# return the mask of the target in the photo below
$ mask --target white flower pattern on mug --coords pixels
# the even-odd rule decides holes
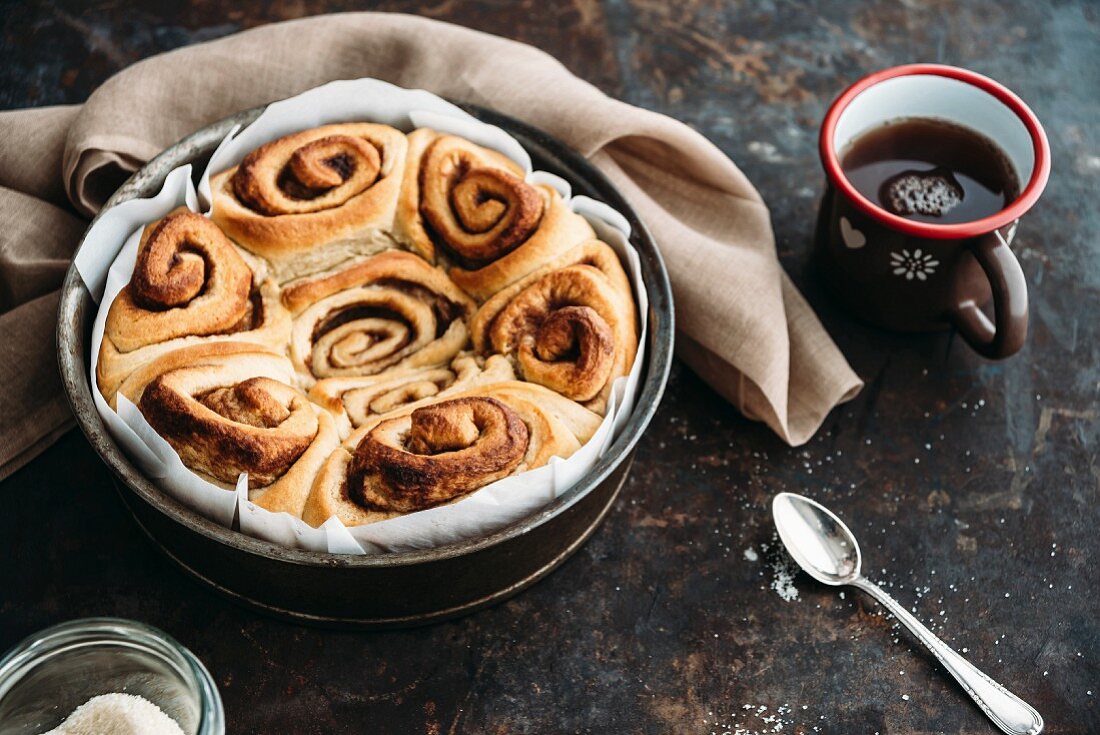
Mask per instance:
[[[907,249],[902,249],[900,253],[890,252],[892,271],[894,275],[903,276],[908,280],[913,280],[914,276],[921,281],[926,281],[928,276],[934,273],[939,261],[933,258],[932,254],[925,253],[919,248],[910,253]]]

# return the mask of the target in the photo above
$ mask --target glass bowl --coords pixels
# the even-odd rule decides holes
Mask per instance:
[[[28,637],[0,659],[0,735],[40,735],[58,726],[72,711],[92,697],[117,691],[144,697],[176,721],[187,735],[225,735],[224,711],[217,687],[205,667],[190,651],[158,629],[134,621],[112,618],[86,618],[59,624]]]

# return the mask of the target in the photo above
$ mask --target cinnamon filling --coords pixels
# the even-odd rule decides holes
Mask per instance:
[[[290,409],[264,389],[264,380],[257,378],[253,378],[231,386],[218,388],[196,397],[199,402],[227,419],[259,428],[275,428],[290,416]]]
[[[299,143],[302,135],[285,137],[262,146],[246,156],[232,177],[231,184],[236,197],[251,209],[267,216],[313,212],[341,205],[369,188],[379,179],[382,169],[382,152],[373,141],[351,135],[332,135]]]
[[[345,325],[355,322],[364,322],[376,325],[386,324],[399,325],[407,324],[406,318],[399,312],[384,307],[363,305],[342,310],[330,315],[315,325],[311,335],[311,341],[315,343],[325,335]],[[363,333],[368,337],[379,338],[392,336],[392,328],[385,328],[377,325],[373,330],[368,330]]]
[[[235,483],[240,473],[248,473],[251,487],[262,487],[271,484],[284,474],[309,447],[318,429],[318,422],[307,399],[289,386],[268,378],[254,378],[194,395],[189,394],[187,386],[202,367],[171,371],[158,377],[146,387],[139,402],[139,408],[150,424],[176,450],[184,464],[230,484]]]
[[[501,401],[486,396],[451,400],[418,409],[409,416],[383,421],[366,435],[355,449],[349,466],[345,490],[349,499],[364,508],[406,513],[444,503],[510,474],[522,463],[530,442],[529,429],[517,413]]]
[[[182,336],[221,334],[236,330],[236,326],[246,320],[250,309],[251,271],[233,245],[215,224],[201,215],[184,210],[177,210],[144,229],[130,282],[119,294],[108,313],[105,332],[120,351],[129,352],[155,342],[162,342]]]
[[[398,279],[380,279],[371,284],[382,288],[389,287],[403,292],[430,306],[437,319],[437,324],[435,338],[439,338],[447,329],[452,322],[465,316],[466,312],[463,306],[425,287],[415,283]]]
[[[232,247],[223,234],[212,222],[198,214],[187,212],[169,215],[157,223],[139,251],[130,285],[135,303],[149,311],[161,311],[185,305],[206,291],[209,279],[213,277],[217,267],[213,251]]]
[[[226,329],[216,334],[232,334],[250,331],[260,328],[264,321],[264,308],[262,295],[259,290],[254,284],[249,294],[245,310],[241,317],[237,322]]]
[[[614,362],[614,338],[610,325],[593,309],[586,306],[568,306],[552,312],[533,333],[519,344],[518,359],[528,379],[551,388],[578,401],[590,400],[597,395],[608,381]]]
[[[442,247],[466,268],[476,269],[507,255],[525,242],[537,229],[543,213],[543,198],[537,189],[506,170],[480,165],[461,140],[452,136],[442,136],[432,143],[424,155],[418,177],[421,192],[420,207],[426,230],[436,244]]]

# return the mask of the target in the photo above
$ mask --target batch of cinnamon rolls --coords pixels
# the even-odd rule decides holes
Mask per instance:
[[[508,158],[457,136],[422,128],[408,134],[381,124],[347,122],[295,133],[261,146],[234,167],[211,177],[211,217],[180,209],[143,228],[133,276],[109,307],[96,372],[97,388],[113,408],[122,394],[133,403],[194,474],[228,489],[246,472],[250,499],[266,510],[289,513],[316,527],[335,515],[347,526],[361,525],[455,501],[487,484],[574,454],[601,426],[614,380],[629,373],[638,350],[638,319],[630,283],[616,252],[549,186],[526,183],[523,170]]]

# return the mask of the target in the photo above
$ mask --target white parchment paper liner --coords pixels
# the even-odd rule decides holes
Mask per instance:
[[[530,158],[519,142],[499,128],[481,122],[443,99],[422,90],[406,90],[375,79],[332,82],[285,101],[273,103],[248,127],[231,131],[218,147],[195,189],[190,164],[171,171],[157,196],[124,202],[103,214],[90,231],[76,260],[77,269],[100,307],[94,323],[91,344],[90,377],[94,402],[111,435],[146,475],[173,497],[219,524],[284,546],[333,553],[378,553],[427,548],[484,536],[526,517],[574,486],[605,452],[628,419],[636,398],[646,342],[648,303],[638,254],[629,243],[630,226],[622,215],[605,204],[583,196],[572,197],[568,182],[553,174],[532,170]],[[334,516],[316,529],[286,513],[273,513],[248,500],[246,474],[240,477],[235,491],[216,486],[188,470],[170,445],[152,429],[135,405],[119,394],[117,413],[109,407],[96,388],[95,374],[109,305],[131,278],[142,227],[180,206],[210,214],[209,176],[239,162],[251,149],[283,135],[323,124],[344,121],[380,121],[407,132],[423,126],[456,134],[507,155],[524,168],[529,182],[550,185],[559,191],[572,209],[589,220],[599,237],[616,249],[633,284],[640,321],[639,351],[629,375],[615,380],[605,417],[595,435],[568,459],[554,458],[546,466],[492,483],[456,502],[373,524],[348,528]]]

